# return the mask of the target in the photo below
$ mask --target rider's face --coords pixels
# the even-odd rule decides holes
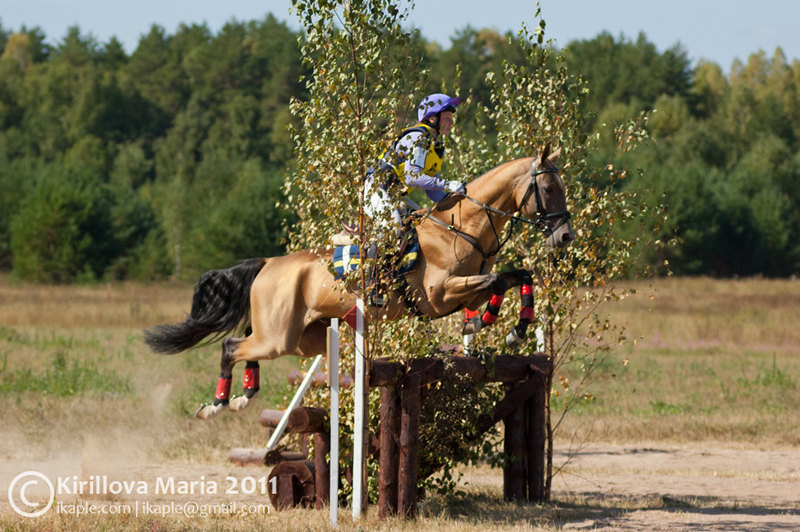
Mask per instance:
[[[439,122],[439,133],[442,135],[447,136],[452,128],[454,124],[453,113],[452,111],[444,111],[440,113]]]

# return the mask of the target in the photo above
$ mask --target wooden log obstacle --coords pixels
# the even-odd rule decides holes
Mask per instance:
[[[369,369],[369,386],[381,388],[381,409],[379,434],[371,446],[379,461],[379,490],[378,511],[381,519],[396,513],[408,518],[416,516],[418,499],[420,415],[426,387],[454,375],[467,378],[473,384],[500,382],[505,385],[505,394],[490,414],[478,419],[472,438],[477,438],[501,420],[504,424],[504,452],[508,458],[503,473],[503,493],[506,500],[540,502],[544,499],[545,384],[552,365],[546,355],[538,353],[528,356],[496,356],[490,364],[473,357],[421,358],[412,360],[407,364],[381,359],[372,360]],[[259,462],[274,466],[269,476],[270,500],[275,508],[282,509],[301,506],[321,508],[328,505],[330,478],[326,456],[329,450],[328,414],[324,409],[299,407],[289,416],[289,430],[301,434],[313,434],[315,451],[312,461],[303,451],[252,451],[237,449],[231,451],[230,460],[239,463]],[[264,410],[258,418],[263,426],[275,427],[282,411]]]

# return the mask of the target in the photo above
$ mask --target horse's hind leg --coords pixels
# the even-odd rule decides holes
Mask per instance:
[[[221,370],[217,383],[215,398],[212,404],[203,404],[195,413],[195,417],[204,420],[209,419],[226,409],[229,405],[230,401],[230,394],[232,378],[232,370],[235,363],[234,354],[238,346],[244,339],[242,338],[227,338],[222,341]]]
[[[260,369],[258,361],[247,361],[246,364],[243,382],[243,395],[232,397],[229,404],[230,410],[237,412],[245,409],[248,405],[251,399],[255,397],[260,388]]]

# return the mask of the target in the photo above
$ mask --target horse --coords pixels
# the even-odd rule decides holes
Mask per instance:
[[[441,204],[417,213],[421,219],[416,228],[420,250],[417,265],[405,275],[406,294],[391,293],[382,308],[367,307],[365,320],[395,319],[408,314],[437,319],[465,308],[473,310],[488,302],[486,312],[465,323],[463,334],[472,334],[495,321],[506,290],[520,286],[522,301],[520,320],[507,337],[509,345],[520,345],[533,315],[532,275],[524,269],[492,274],[498,252],[517,223],[534,223],[546,236],[545,245],[551,249],[566,246],[575,239],[567,206],[565,186],[556,163],[562,149],[552,151],[549,142],[538,155],[506,162],[466,184],[466,193],[451,205]],[[205,272],[195,286],[190,315],[181,323],[160,325],[144,332],[145,341],[153,351],[165,354],[181,353],[211,336],[210,342],[236,331],[244,331],[244,336],[229,336],[222,340],[221,370],[213,403],[202,405],[194,415],[205,420],[227,408],[236,412],[246,407],[259,390],[259,361],[290,355],[309,357],[326,352],[326,329],[332,318],[344,318],[355,306],[358,292],[336,280],[330,270],[333,249],[303,250],[283,256],[245,260],[227,269]],[[236,363],[246,362],[242,396],[230,397],[232,370]],[[507,237],[499,236],[510,221]]]

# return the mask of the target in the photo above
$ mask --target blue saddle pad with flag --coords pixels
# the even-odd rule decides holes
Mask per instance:
[[[333,266],[336,280],[340,280],[349,272],[357,270],[361,263],[359,246],[355,245],[348,245],[344,246],[338,246],[334,249],[333,260]],[[398,264],[395,265],[396,269],[394,273],[394,277],[398,277],[404,275],[413,270],[419,258],[420,251],[420,247],[415,230],[412,236],[413,239],[406,248]]]
[[[347,272],[348,272],[357,270],[361,262],[358,245],[349,245],[345,246],[338,246],[334,249],[333,260],[333,264],[336,280],[343,279]]]

